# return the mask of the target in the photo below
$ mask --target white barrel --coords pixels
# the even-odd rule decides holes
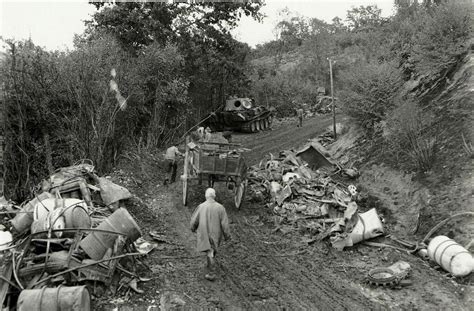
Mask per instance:
[[[82,200],[71,198],[60,199],[56,198],[49,198],[37,203],[34,207],[33,218],[34,220],[38,220],[47,217],[48,213],[56,209],[63,208],[73,209],[77,206],[82,208],[87,212],[87,207],[86,203]]]
[[[429,258],[437,263],[445,270],[451,273],[453,276],[458,277],[466,276],[472,272],[474,268],[474,260],[471,253],[452,239],[442,235],[436,237],[431,240],[428,246],[428,254]]]

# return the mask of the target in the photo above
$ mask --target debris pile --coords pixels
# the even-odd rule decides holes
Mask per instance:
[[[321,145],[313,143],[298,151],[282,151],[278,158],[271,155],[263,160],[257,165],[251,167],[249,175],[250,187],[254,200],[266,201],[268,207],[273,209],[273,212],[279,216],[279,229],[283,231],[297,229],[302,233],[310,236],[308,243],[329,238],[332,246],[340,250],[366,239],[378,236],[384,233],[382,223],[374,208],[362,214],[358,213],[359,208],[356,202],[358,195],[356,187],[352,185],[347,185],[342,181],[336,181],[334,177],[343,175],[348,178],[355,178],[359,173],[354,169],[344,169],[330,161],[325,155],[325,151]]]
[[[330,144],[333,139],[330,134],[325,133],[298,151],[283,151],[276,157],[270,153],[257,165],[251,166],[248,176],[251,200],[262,202],[276,214],[277,231],[285,233],[297,230],[306,237],[305,241],[309,244],[326,239],[338,250],[384,234],[382,221],[374,208],[360,214],[357,202],[361,202],[357,188],[349,182],[360,176],[356,168],[344,168],[339,164],[331,161],[324,146]],[[464,247],[447,237],[440,235],[430,240],[431,235],[450,220],[459,217],[474,216],[473,212],[464,212],[449,217],[438,224],[419,242],[404,241],[391,235],[385,237],[403,246],[400,247],[384,243],[364,242],[365,246],[386,247],[417,255],[424,260],[429,260],[433,267],[440,267],[455,277],[464,277],[474,272],[474,258],[469,251],[469,245]],[[400,261],[389,267],[377,268],[369,271],[366,279],[370,284],[397,288],[412,284],[408,279],[411,268],[408,263]]]
[[[132,196],[127,189],[115,184],[107,178],[96,176],[93,165],[86,163],[62,168],[43,181],[33,199],[23,203],[19,208],[3,199],[0,203],[3,214],[13,217],[3,229],[9,227],[10,231],[0,231],[0,258],[2,274],[0,281],[0,296],[4,306],[16,306],[19,310],[48,309],[54,305],[71,306],[81,306],[80,310],[90,310],[90,293],[95,295],[114,294],[122,288],[129,288],[140,293],[136,283],[147,280],[138,276],[137,270],[142,262],[137,256],[148,252],[137,249],[135,242],[141,235],[141,230],[133,218],[124,207],[124,202]]]

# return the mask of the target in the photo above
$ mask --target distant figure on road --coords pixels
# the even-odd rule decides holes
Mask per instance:
[[[298,108],[296,112],[297,112],[298,122],[299,122],[297,126],[298,127],[302,127],[304,112],[302,108]]]
[[[226,241],[230,239],[230,233],[227,213],[225,209],[222,205],[215,201],[216,194],[214,188],[208,188],[205,193],[206,201],[198,206],[192,216],[190,224],[192,232],[197,232],[197,251],[207,253],[207,262],[208,272],[204,277],[212,282],[216,277],[215,270],[215,259],[217,248],[221,243],[224,237]]]
[[[181,156],[183,155],[176,146],[171,146],[166,150],[165,157],[165,164],[166,170],[169,175],[167,177],[164,182],[165,186],[168,183],[172,183],[176,181],[177,163],[178,161],[177,156]]]

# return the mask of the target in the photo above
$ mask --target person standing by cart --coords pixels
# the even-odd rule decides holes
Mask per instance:
[[[205,276],[206,279],[212,281],[216,279],[215,268],[215,258],[218,246],[220,245],[223,239],[227,240],[231,239],[227,213],[225,209],[222,205],[215,201],[216,194],[214,188],[208,188],[205,193],[206,201],[198,206],[192,215],[190,223],[191,231],[197,233],[197,252],[205,252],[207,256],[207,265],[209,272]]]
[[[210,142],[212,140],[212,136],[211,129],[208,127],[206,127],[204,134],[203,141],[206,142]]]
[[[171,146],[166,150],[165,157],[165,164],[166,170],[168,175],[164,182],[165,185],[169,183],[174,183],[176,179],[178,156],[182,156],[183,155],[176,146]]]

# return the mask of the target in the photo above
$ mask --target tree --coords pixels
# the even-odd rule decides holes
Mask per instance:
[[[205,33],[210,40],[217,39],[211,34],[222,34],[229,33],[229,29],[235,27],[238,21],[242,15],[251,16],[258,20],[263,17],[259,11],[262,5],[261,3],[216,3],[186,4],[159,2],[118,2],[114,5],[105,6],[103,2],[92,3],[98,10],[93,16],[93,20],[87,22],[89,34],[95,30],[101,30],[112,34],[128,49],[137,50],[156,41],[163,45],[167,43],[179,41],[184,34],[197,35]],[[216,30],[211,33],[210,28]]]
[[[222,104],[225,97],[234,93],[245,93],[249,85],[245,70],[247,60],[246,56],[250,50],[248,46],[233,39],[230,32],[242,15],[251,16],[258,20],[263,16],[259,13],[262,3],[232,3],[172,4],[147,2],[141,3],[118,3],[113,6],[102,7],[102,5],[96,4],[100,10],[94,14],[93,21],[89,22],[89,33],[91,37],[98,32],[107,32],[116,37],[125,49],[137,56],[149,45],[158,44],[163,46],[170,44],[177,46],[180,53],[183,57],[185,73],[189,81],[188,95],[195,104],[190,107],[189,114],[191,120],[197,122],[194,118],[215,109],[218,105]]]
[[[346,21],[347,19],[349,29],[353,31],[359,31],[364,30],[373,29],[382,25],[387,21],[385,18],[381,17],[381,10],[375,5],[371,5],[367,6],[363,6],[355,7],[348,11],[347,12]]]

